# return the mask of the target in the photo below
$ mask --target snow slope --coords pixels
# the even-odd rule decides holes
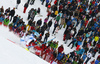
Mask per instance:
[[[28,12],[31,8],[34,8],[37,9],[39,7],[41,8],[41,12],[39,13],[44,16],[43,17],[38,17],[38,15],[35,17],[34,21],[37,21],[38,19],[42,18],[42,21],[44,22],[44,18],[46,18],[47,17],[47,12],[46,12],[45,2],[44,2],[44,5],[41,5],[41,3],[40,0],[35,0],[35,2],[34,5],[29,5],[29,7],[27,9],[25,14],[23,12],[24,7],[23,7],[25,2],[26,4],[27,0],[21,0],[21,4],[19,4],[18,9],[15,10],[17,12],[15,13],[16,16],[17,14],[22,17],[21,18],[23,18],[24,22],[27,24],[28,21],[27,22]],[[0,32],[4,38],[5,37],[11,39],[13,41],[17,43],[19,43],[20,42],[20,39],[16,37],[18,37],[13,35],[13,33],[9,32],[9,30],[3,27],[0,27],[0,28],[2,28],[2,29],[0,29],[1,31]],[[66,44],[65,45],[63,40],[63,36],[62,35],[63,35],[64,30],[66,29],[62,28],[62,30],[59,30],[58,34],[56,35],[56,39],[53,40],[59,41],[59,45],[63,44],[64,45],[64,51],[66,54],[70,52],[73,50],[66,46]],[[4,10],[7,9],[9,6],[11,9],[13,9],[13,7],[15,7],[16,6],[16,0],[2,0],[2,1],[0,1],[0,8],[3,5],[4,6]],[[49,41],[51,39],[54,38],[54,36],[52,36],[52,32],[54,27],[54,22],[56,22],[53,20],[53,24],[52,27],[51,26],[50,33],[51,34],[50,37],[48,38]],[[5,33],[3,34],[4,31],[7,32],[6,34]],[[52,1],[52,4],[53,4],[54,0]],[[49,18],[49,20],[53,18]],[[42,40],[44,39],[44,36]],[[2,30],[4,28],[4,30]],[[5,35],[7,35],[5,36]],[[42,23],[43,24],[43,23]],[[6,31],[7,30],[7,31]],[[12,38],[13,37],[13,38]],[[68,50],[69,50],[69,51]]]
[[[33,54],[28,51],[27,51],[21,47],[11,42],[5,38],[4,38],[0,36],[0,42],[1,40],[0,47],[0,64],[49,64],[49,63],[40,58]]]
[[[0,64],[2,63],[2,64],[8,64],[8,63],[3,63],[3,62],[5,62],[5,60],[7,61],[8,60],[8,62],[12,61],[16,63],[9,63],[9,64],[20,64],[21,62],[22,64],[33,64],[33,63],[27,63],[32,60],[34,62],[35,62],[35,60],[37,61],[37,60],[41,60],[41,61],[39,61],[40,62],[40,64],[47,64],[47,63],[41,63],[42,62],[42,59],[39,58],[33,54],[32,54],[28,52],[19,46],[20,46],[13,44],[11,42],[6,41],[6,39],[10,39],[12,41],[18,44],[20,43],[20,38],[16,34],[13,34],[13,32],[9,32],[9,30],[8,27],[5,27],[2,25],[2,26],[0,26],[0,41],[2,42],[0,43],[1,44],[0,47],[1,47],[0,49],[0,52],[2,51],[2,54],[0,53],[0,58],[1,58],[1,55],[6,60],[0,59]],[[28,9],[27,9],[25,14],[23,12],[24,7],[23,6],[24,6],[24,4],[27,2],[27,0],[21,0],[21,4],[19,4],[18,9],[16,9],[16,13],[15,13],[15,16],[17,14],[21,16],[21,18],[23,18],[24,21],[26,25],[28,21],[27,21],[28,12],[31,8],[34,8],[37,9],[39,7],[41,8],[41,12],[39,13],[44,16],[43,17],[38,17],[38,15],[35,18],[34,20],[37,21],[38,19],[42,18],[43,23],[44,22],[44,18],[46,18],[47,15],[47,12],[46,12],[46,7],[44,6],[46,4],[44,3],[44,5],[41,5],[41,3],[40,0],[35,0],[35,2],[34,5],[29,5]],[[69,47],[67,47],[68,44],[71,40],[69,40],[67,44],[64,44],[64,41],[63,41],[63,33],[65,29],[63,28],[61,30],[59,30],[58,34],[56,35],[56,39],[53,40],[59,41],[59,46],[62,44],[64,45],[64,51],[66,54],[76,49],[75,48],[71,49]],[[0,0],[0,8],[1,6],[4,6],[4,10],[7,9],[9,6],[11,9],[13,9],[13,7],[15,7],[16,6],[16,0]],[[48,40],[52,39],[52,38],[54,38],[54,36],[52,36],[53,27],[54,27],[54,25],[52,25],[51,29],[50,29],[50,33],[51,34]],[[28,59],[30,59],[29,61],[25,59],[29,56],[29,58]],[[8,56],[7,52],[10,53]],[[53,23],[56,22],[53,20]],[[79,26],[76,28],[79,29]],[[49,20],[53,18],[49,18]],[[34,57],[38,59],[34,59]],[[13,55],[14,57],[10,56]],[[24,53],[25,55],[23,55],[23,53]],[[97,54],[95,58],[97,57]],[[7,46],[9,45],[10,47]],[[52,4],[54,3],[52,2]],[[1,49],[3,47],[3,49]],[[18,55],[17,57],[16,55]],[[13,60],[12,58],[14,58]],[[43,62],[45,62],[44,60]],[[34,63],[34,64],[36,64],[36,63]],[[39,64],[38,62],[37,64]],[[44,35],[43,38],[44,38]],[[21,52],[24,51],[24,52]],[[22,54],[22,55],[19,55]],[[30,58],[33,57],[33,58]],[[53,1],[55,1],[53,0]],[[6,46],[5,45],[6,44]],[[14,47],[14,46],[16,46]],[[17,50],[15,51],[15,50]],[[17,52],[15,53],[15,52]],[[19,53],[21,53],[19,54]],[[26,56],[24,57],[24,56]],[[32,56],[30,57],[30,56]],[[21,59],[19,60],[19,59]],[[16,61],[16,60],[18,60]],[[20,62],[18,63],[18,62]],[[77,31],[78,31],[78,30]],[[3,38],[2,38],[3,37]],[[43,40],[43,39],[42,39]],[[9,43],[9,44],[8,44]],[[11,45],[11,46],[10,45]],[[5,47],[4,46],[5,46]],[[8,50],[9,49],[9,50]],[[9,51],[9,52],[8,51]],[[7,56],[7,57],[6,56]],[[11,60],[10,59],[11,59]],[[93,60],[93,59],[92,59]],[[34,61],[33,60],[34,60]],[[91,60],[90,60],[91,61]],[[22,62],[23,62],[23,63]],[[88,64],[89,64],[89,63]]]

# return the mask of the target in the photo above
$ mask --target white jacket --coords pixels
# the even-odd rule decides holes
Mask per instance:
[[[92,56],[91,52],[90,54],[89,52],[87,55],[88,58],[91,58]]]

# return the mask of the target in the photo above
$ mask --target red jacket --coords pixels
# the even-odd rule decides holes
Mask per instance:
[[[95,2],[95,1],[93,1],[92,3],[94,6]]]
[[[80,12],[84,11],[82,10],[84,9],[80,8]]]
[[[96,22],[96,18],[92,19]]]
[[[91,64],[95,64],[95,61],[92,61]]]
[[[63,7],[63,5],[60,5],[59,7],[60,11]]]
[[[31,25],[31,30],[35,30],[36,29],[32,26]]]
[[[24,30],[24,26],[23,27],[22,25],[21,30]]]
[[[51,15],[51,12],[48,12],[47,16]]]
[[[53,51],[53,49],[49,47],[49,49],[48,47],[45,51],[45,55],[46,54]]]
[[[90,10],[89,13],[90,14],[93,12]]]
[[[58,52],[61,53],[63,53],[61,52],[65,49],[61,46],[59,47],[58,48]]]
[[[95,45],[99,48],[100,48],[100,44]]]
[[[88,20],[86,20],[84,24],[85,26],[86,27],[88,23]]]
[[[55,0],[54,3],[55,5],[57,2],[57,0]]]
[[[45,44],[42,44],[42,50],[44,51],[47,47]]]

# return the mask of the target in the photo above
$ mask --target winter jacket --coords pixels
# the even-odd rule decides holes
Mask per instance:
[[[95,40],[97,42],[99,39],[98,35],[97,37],[96,35],[94,38],[94,42]]]
[[[21,0],[17,0],[17,4],[20,4],[21,2]]]
[[[37,11],[35,9],[34,13],[35,11],[35,15],[37,15]]]
[[[48,18],[44,19],[44,22],[47,23],[48,19],[46,19]]]
[[[95,63],[95,64],[99,64],[100,61],[96,60]]]
[[[55,0],[54,3],[55,5],[57,2],[57,0]]]
[[[4,21],[4,25],[8,25],[10,21],[8,20],[10,19],[5,19]]]
[[[58,48],[58,44],[54,44],[54,48]]]
[[[54,47],[54,43],[52,42],[50,45],[51,49],[52,48]]]
[[[35,11],[31,12],[30,17],[32,20],[33,20],[35,16],[35,12],[33,12]]]
[[[0,22],[4,21],[5,18],[4,17],[0,17]]]
[[[43,43],[41,48],[43,51],[48,47],[44,44]]]
[[[60,17],[62,17],[62,13],[59,13]]]
[[[11,16],[14,16],[15,14],[15,10],[11,10],[10,13]]]
[[[79,64],[75,61],[74,60],[72,64]]]
[[[51,35],[48,33],[46,33],[45,36],[47,38]]]
[[[70,33],[67,33],[65,38],[68,40],[68,38],[69,40],[71,36]]]
[[[72,24],[71,21],[68,21],[67,24],[69,26]]]
[[[42,21],[40,20],[38,20],[37,23],[40,27],[42,23]]]
[[[57,48],[58,46],[58,44],[52,42],[50,45],[51,48]]]
[[[29,10],[28,14],[31,15],[31,14],[34,10],[35,9],[30,9],[32,10]]]
[[[100,26],[96,23],[94,24],[95,28]]]
[[[91,58],[92,56],[92,54],[91,53],[87,53],[87,58]]]
[[[17,20],[17,16],[14,16],[13,21],[14,24]]]
[[[79,46],[80,45],[83,43],[80,41],[77,42]]]
[[[87,32],[86,37],[88,38],[90,36]]]
[[[82,58],[83,58],[84,61],[87,56],[85,53]]]
[[[54,14],[57,15],[58,13],[57,9]]]
[[[31,19],[29,22],[28,20],[28,25],[30,25],[30,27],[32,23]]]
[[[96,47],[100,48],[100,44],[99,42],[96,46]]]
[[[59,53],[57,57],[57,58],[59,61],[63,58],[64,54],[65,53]]]
[[[65,49],[61,46],[59,47],[58,48],[58,52],[60,53]]]
[[[28,7],[28,3],[25,3],[24,6],[25,7],[27,8]]]
[[[59,22],[60,18],[60,16],[57,16],[56,19],[57,22]]]
[[[46,0],[46,3],[49,3],[49,0]]]
[[[52,21],[49,21],[48,23],[48,27],[51,27],[52,25]]]
[[[46,54],[52,52],[54,50],[51,48],[46,48],[45,53]]]
[[[79,50],[79,54],[83,54],[85,51],[86,50],[83,49]]]

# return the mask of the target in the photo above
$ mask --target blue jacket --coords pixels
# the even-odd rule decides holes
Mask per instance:
[[[46,3],[49,3],[49,0],[46,0]]]
[[[97,23],[94,24],[95,27],[99,27]]]
[[[85,21],[83,20],[82,19],[81,24],[84,24]]]
[[[92,25],[91,30],[95,30],[95,26],[94,28]]]
[[[75,43],[77,41],[74,37],[73,40],[74,42],[72,43]]]
[[[79,50],[79,54],[83,54],[85,51],[86,50],[83,49]]]
[[[57,57],[58,60],[61,60],[63,58],[64,54],[65,53],[61,54],[63,53],[59,53]]]
[[[99,4],[96,2],[95,5],[96,6]]]
[[[77,42],[79,46],[80,45],[83,43],[80,41]]]
[[[68,21],[67,24],[69,27],[71,25],[71,21]]]
[[[60,17],[62,17],[62,13],[59,13]]]
[[[0,18],[0,22],[4,21],[5,18],[1,17]]]
[[[72,2],[72,0],[69,1]]]
[[[97,60],[96,59],[95,64],[98,64],[100,62]]]
[[[85,53],[82,58],[83,58],[84,61],[87,56]]]
[[[14,24],[14,27],[20,19],[19,16]]]
[[[73,18],[72,21],[74,21],[74,19],[77,23],[77,19],[75,18]]]
[[[87,37],[91,36],[87,33],[86,36]]]

